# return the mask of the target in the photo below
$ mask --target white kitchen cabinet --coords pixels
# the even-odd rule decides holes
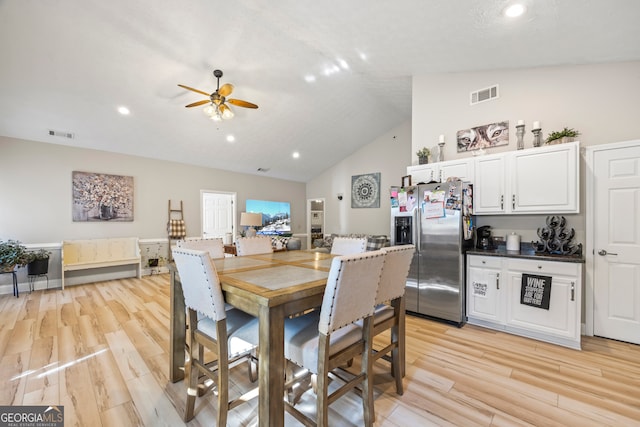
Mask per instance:
[[[472,158],[462,159],[449,161],[439,162],[439,172],[440,182],[445,182],[448,178],[453,177],[459,178],[463,181],[467,181],[472,182],[474,178],[474,162]]]
[[[516,214],[526,214],[579,213],[579,142],[568,143],[515,151],[488,156],[475,157],[474,202],[475,215]]]
[[[474,177],[474,163],[472,158],[454,160],[435,163],[411,166],[407,167],[407,174],[412,176],[411,180],[414,185],[420,182],[427,183],[433,181],[444,182],[447,178],[456,177],[464,181],[473,181]]]
[[[474,212],[476,215],[489,214],[503,214],[507,212],[506,199],[508,196],[506,192],[506,156],[502,154],[482,156],[475,159],[474,201]]]
[[[469,323],[487,327],[580,350],[582,267],[582,263],[526,259],[507,257],[493,257],[500,261],[491,261],[489,256],[467,255],[467,314]],[[548,309],[521,303],[522,280],[523,274],[542,277],[551,280],[551,289]],[[475,283],[497,284],[491,293],[487,292],[485,298],[475,294],[478,287]],[[494,282],[493,277],[500,277],[499,281]],[[483,293],[481,285],[479,294]]]
[[[498,257],[469,256],[467,267],[467,315],[477,320],[482,320],[499,324],[504,324],[505,318],[504,303],[504,284],[501,289],[502,258]]]
[[[578,200],[579,196],[578,185],[579,180],[578,175],[578,143],[567,143],[534,149],[511,152],[510,168],[511,184],[510,188],[511,196],[511,213],[578,213]]]
[[[427,164],[417,165],[407,167],[407,174],[411,176],[412,186],[422,182],[424,183],[428,183],[432,181],[437,181],[439,176],[439,167],[436,163]]]

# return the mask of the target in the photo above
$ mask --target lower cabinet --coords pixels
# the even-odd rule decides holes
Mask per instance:
[[[467,255],[467,309],[468,323],[483,326],[580,350],[582,267],[582,263],[568,262],[543,261],[506,257]]]

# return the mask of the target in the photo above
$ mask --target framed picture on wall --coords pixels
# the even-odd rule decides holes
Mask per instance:
[[[402,179],[401,187],[407,187],[411,186],[411,175],[406,175],[408,176],[403,176]]]

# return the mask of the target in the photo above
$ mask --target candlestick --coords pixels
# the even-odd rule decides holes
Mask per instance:
[[[439,143],[444,143],[445,141],[445,137],[444,135],[440,135],[439,138]]]
[[[444,161],[444,145],[445,145],[444,141],[440,141],[438,145],[439,146],[438,157],[438,162],[440,162]]]
[[[539,129],[533,129],[532,132],[534,135],[533,146],[536,147],[540,147],[542,144],[542,130],[538,128]]]
[[[521,119],[517,121],[517,126],[524,125],[525,123],[523,122],[525,121]]]
[[[516,127],[517,145],[517,149],[519,150],[524,149],[524,143],[523,139],[525,132],[525,127],[524,123],[520,124],[521,121],[517,122],[519,123]]]
[[[539,129],[541,128],[540,123],[539,121],[534,121],[533,123],[533,127],[534,131],[535,129]]]

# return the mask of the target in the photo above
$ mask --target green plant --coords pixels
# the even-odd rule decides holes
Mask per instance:
[[[31,251],[27,252],[25,256],[27,261],[27,263],[29,263],[36,260],[42,260],[50,258],[51,252],[48,251],[44,249],[40,249],[36,251]]]
[[[565,137],[576,137],[580,135],[580,132],[572,128],[567,128],[566,126],[563,130],[559,131],[551,132],[548,136],[546,140],[548,142],[556,140]]]
[[[427,157],[430,155],[430,151],[428,148],[424,147],[415,153],[419,157]]]
[[[0,241],[0,269],[12,268],[16,265],[23,266],[28,263],[28,259],[26,247],[22,245],[19,241],[11,240]]]

